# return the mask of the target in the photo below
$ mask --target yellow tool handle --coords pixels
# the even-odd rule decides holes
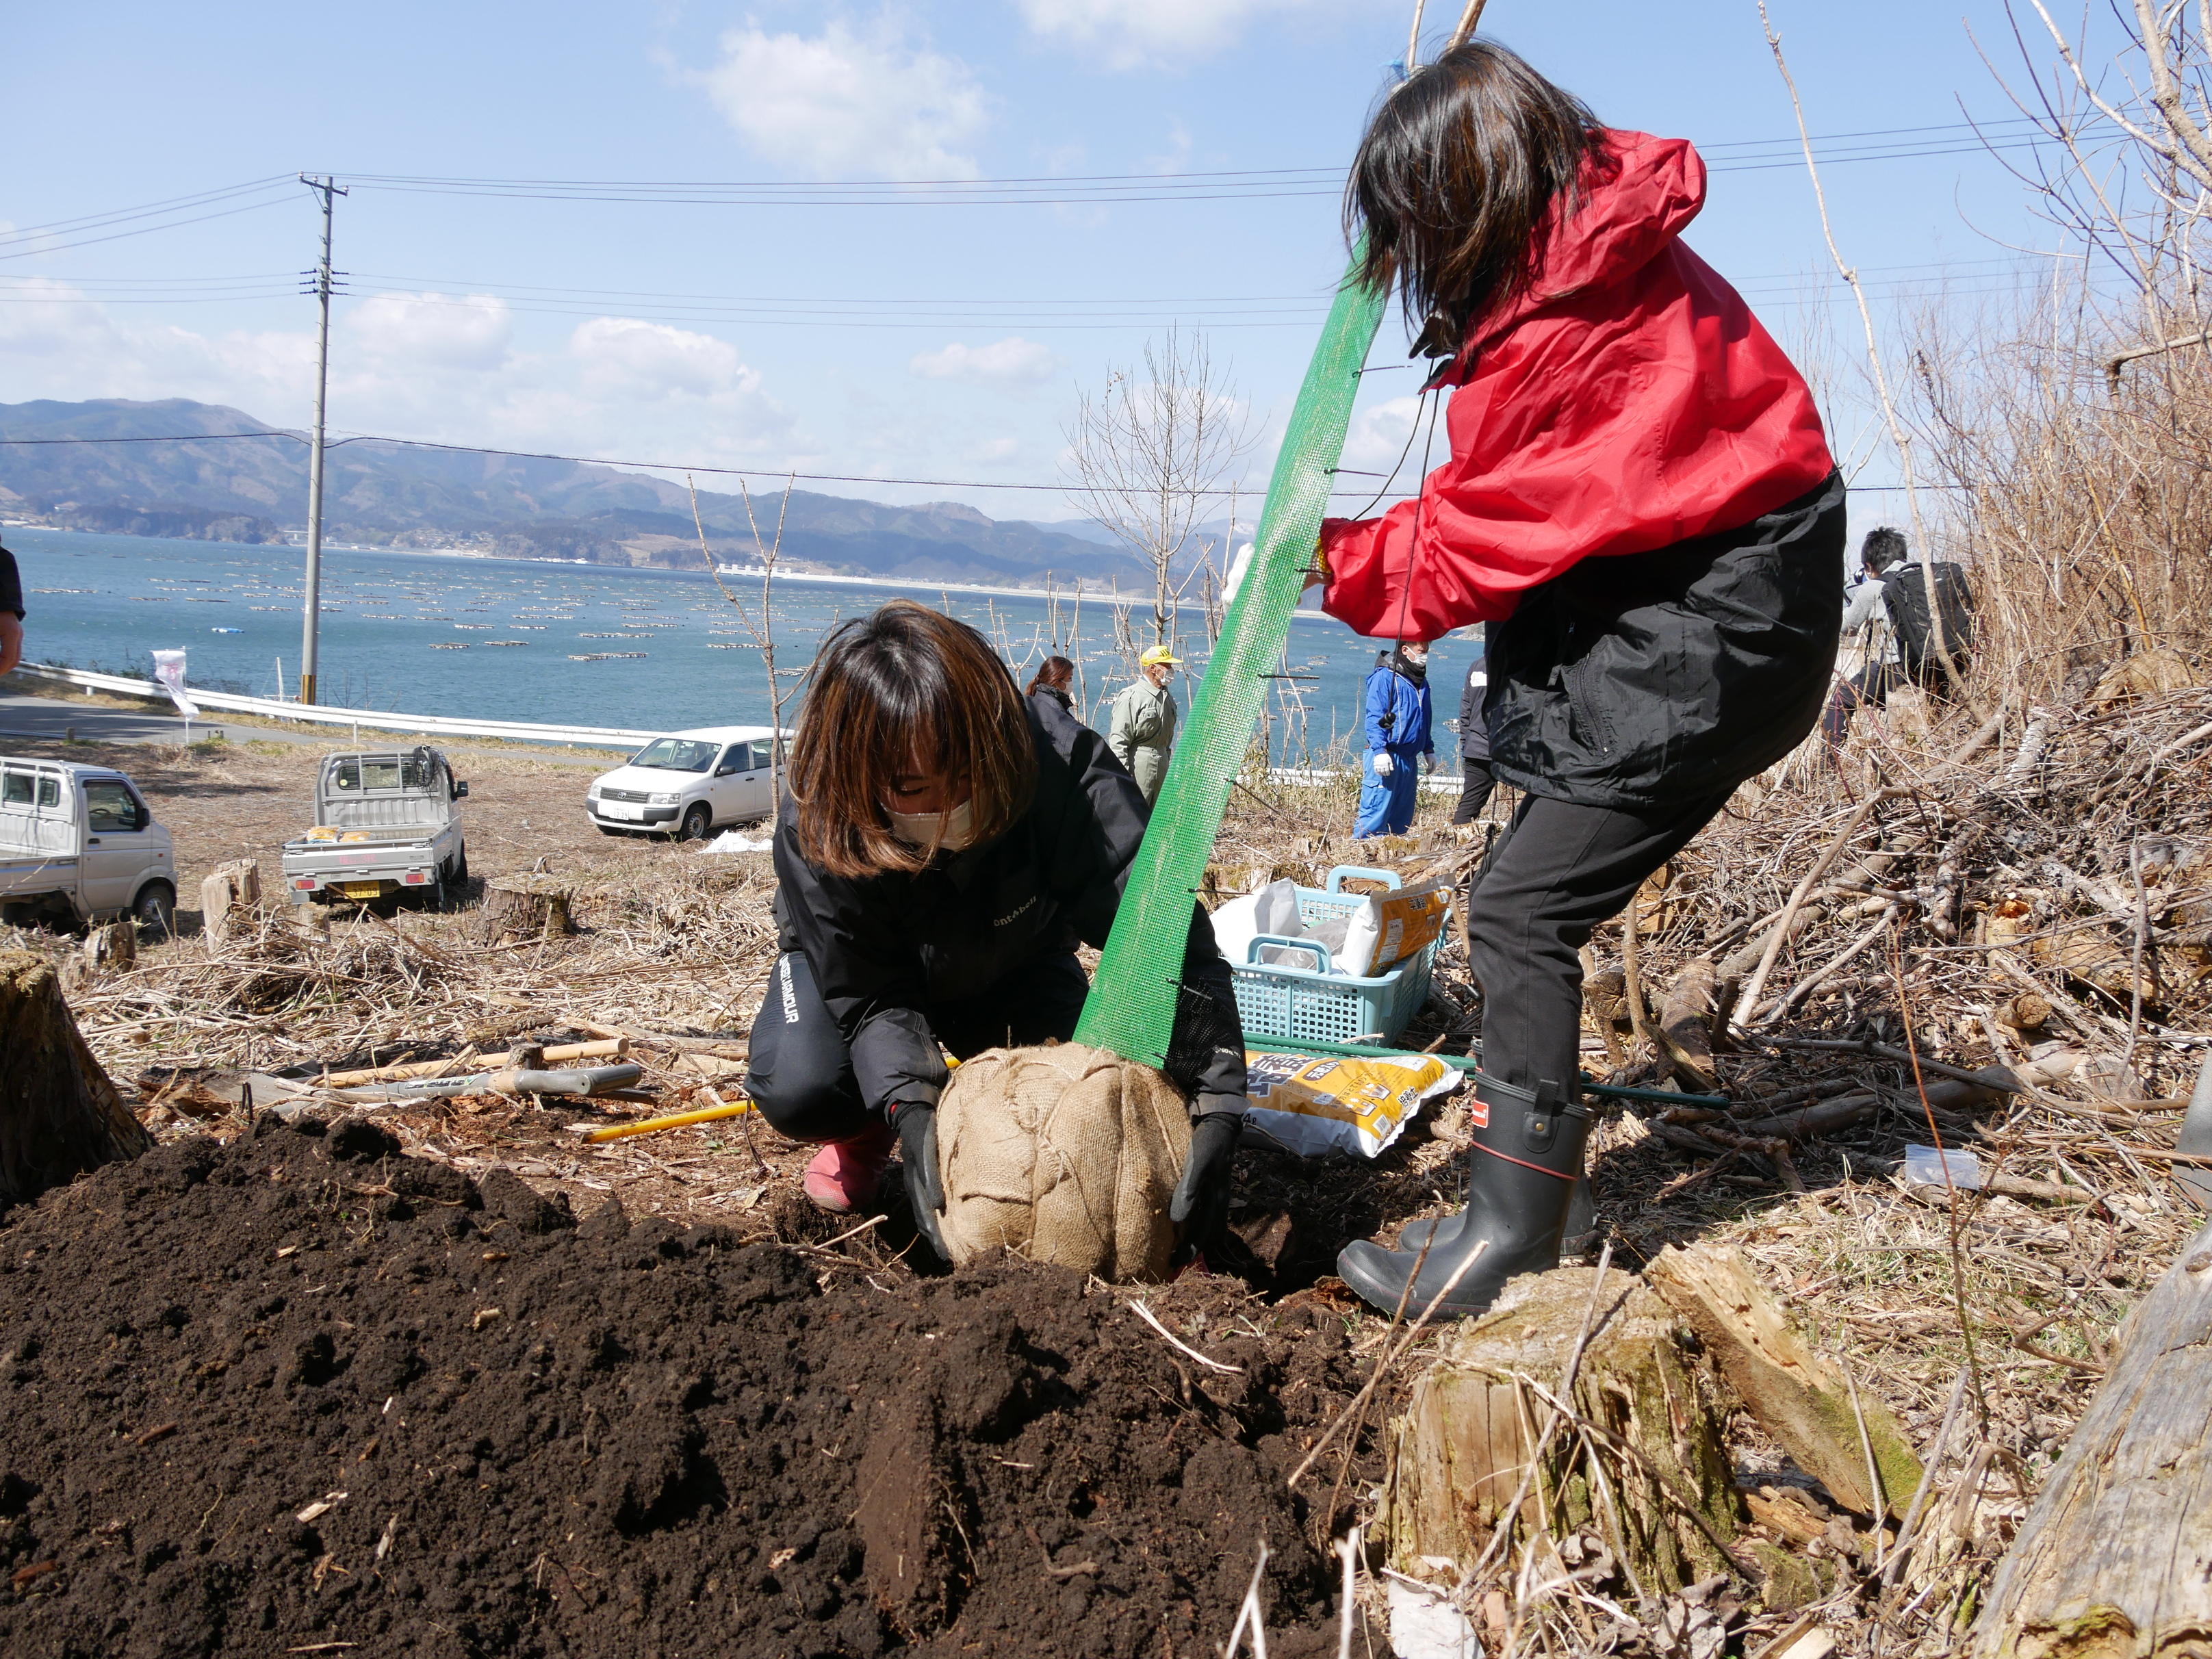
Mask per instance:
[[[583,1138],[586,1143],[601,1143],[736,1116],[755,1109],[749,1099],[714,1107],[592,1130]]]

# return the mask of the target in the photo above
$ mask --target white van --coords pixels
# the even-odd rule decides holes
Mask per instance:
[[[764,726],[716,726],[685,731],[654,738],[623,766],[592,781],[586,794],[586,813],[604,834],[614,835],[648,833],[699,842],[722,825],[767,818],[773,811],[769,748],[774,729]]]
[[[40,922],[80,925],[128,915],[154,938],[166,937],[173,927],[176,882],[171,834],[155,817],[129,777],[110,769],[0,756],[0,921],[21,927]]]

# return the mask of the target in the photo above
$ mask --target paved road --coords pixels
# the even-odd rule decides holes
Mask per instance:
[[[183,738],[184,724],[174,713],[108,708],[0,690],[0,738],[27,737],[61,741],[72,729],[80,738],[106,743],[175,744]],[[220,731],[232,742],[259,738],[308,746],[326,747],[330,739],[324,734],[246,726],[227,726],[220,717],[192,723],[191,734],[195,741]]]
[[[118,708],[40,696],[0,688],[0,745],[16,737],[61,741],[73,730],[79,738],[103,743],[176,744],[183,736],[183,721],[173,712]],[[228,723],[219,713],[209,710],[209,719],[192,722],[191,733],[195,742],[219,732],[233,743],[266,739],[325,752],[349,745],[353,733],[344,727],[291,729],[249,722]],[[549,763],[604,771],[620,764],[623,757],[611,752],[603,758],[538,751],[533,744],[494,745],[508,752],[530,755]],[[453,754],[485,746],[471,738],[434,740]],[[363,746],[404,741],[396,733],[362,732]]]

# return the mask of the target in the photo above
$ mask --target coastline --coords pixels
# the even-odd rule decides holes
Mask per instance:
[[[1071,589],[1020,587],[826,574],[779,571],[773,579],[776,583],[798,582],[823,586],[871,587],[903,592],[957,594],[978,597],[1003,597],[1036,601],[1099,602],[1115,608],[1132,609],[1151,603],[1148,596],[1122,590],[1076,585]],[[759,568],[716,567],[714,575],[758,580],[764,574]],[[1293,610],[1292,619],[1331,620],[1321,611]]]

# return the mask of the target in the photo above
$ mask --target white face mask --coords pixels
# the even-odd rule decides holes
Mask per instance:
[[[972,801],[965,801],[945,813],[908,814],[888,811],[894,836],[912,847],[927,850],[935,848],[956,853],[975,843]]]
[[[1425,667],[1428,660],[1428,653],[1425,647],[1402,647],[1400,652],[1407,664],[1415,667]]]

